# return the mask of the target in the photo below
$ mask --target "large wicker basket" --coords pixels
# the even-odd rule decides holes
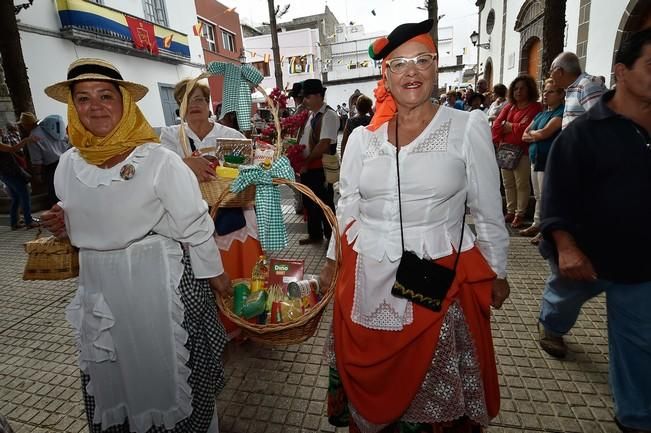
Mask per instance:
[[[53,236],[45,237],[40,237],[40,230],[35,240],[26,242],[24,246],[25,250],[28,255],[23,275],[23,280],[62,280],[77,277],[79,273],[79,267],[78,250],[72,246],[68,240],[60,240]]]
[[[294,188],[312,200],[323,209],[325,215],[331,227],[336,244],[336,261],[335,272],[332,278],[330,286],[322,289],[322,298],[317,304],[296,320],[285,323],[260,325],[251,323],[236,315],[232,310],[233,300],[231,295],[217,297],[217,303],[224,315],[241,328],[246,336],[253,341],[267,345],[278,346],[301,343],[313,336],[318,328],[319,323],[327,305],[334,294],[338,270],[341,257],[341,249],[337,219],[331,209],[326,205],[307,187],[298,183],[283,179],[273,179],[274,183],[278,185],[284,184]],[[213,218],[218,211],[218,205],[211,210]]]

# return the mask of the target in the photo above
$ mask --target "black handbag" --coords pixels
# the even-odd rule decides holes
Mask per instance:
[[[396,117],[396,161],[398,184],[399,208],[402,250],[402,257],[396,275],[396,280],[391,291],[393,296],[404,298],[424,307],[437,312],[441,310],[443,301],[455,277],[465,228],[465,207],[462,221],[461,236],[453,268],[448,268],[428,259],[421,259],[413,251],[405,251],[402,218],[399,161],[399,152],[397,122]]]

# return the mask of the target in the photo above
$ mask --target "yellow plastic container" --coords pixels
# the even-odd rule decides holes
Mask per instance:
[[[236,179],[239,174],[239,169],[235,168],[218,166],[215,169],[216,175],[223,178],[232,179]]]

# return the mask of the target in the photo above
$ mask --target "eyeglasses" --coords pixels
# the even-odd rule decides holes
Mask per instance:
[[[397,57],[392,59],[387,62],[388,66],[392,73],[399,74],[403,73],[407,70],[409,63],[413,63],[418,70],[425,70],[432,66],[437,57],[435,53],[426,53],[413,57]]]
[[[196,96],[188,100],[188,105],[200,105],[204,104],[208,102],[207,98],[206,98],[202,96]]]

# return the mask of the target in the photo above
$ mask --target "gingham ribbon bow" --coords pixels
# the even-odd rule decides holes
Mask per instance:
[[[256,207],[256,214],[259,236],[259,240],[264,251],[278,251],[286,247],[288,243],[286,228],[283,219],[278,185],[272,183],[272,178],[282,178],[295,181],[294,172],[287,157],[282,156],[273,163],[270,169],[266,170],[259,166],[251,166],[241,167],[239,176],[232,182],[230,190],[234,193],[240,192],[253,183],[256,187],[255,203]]]

